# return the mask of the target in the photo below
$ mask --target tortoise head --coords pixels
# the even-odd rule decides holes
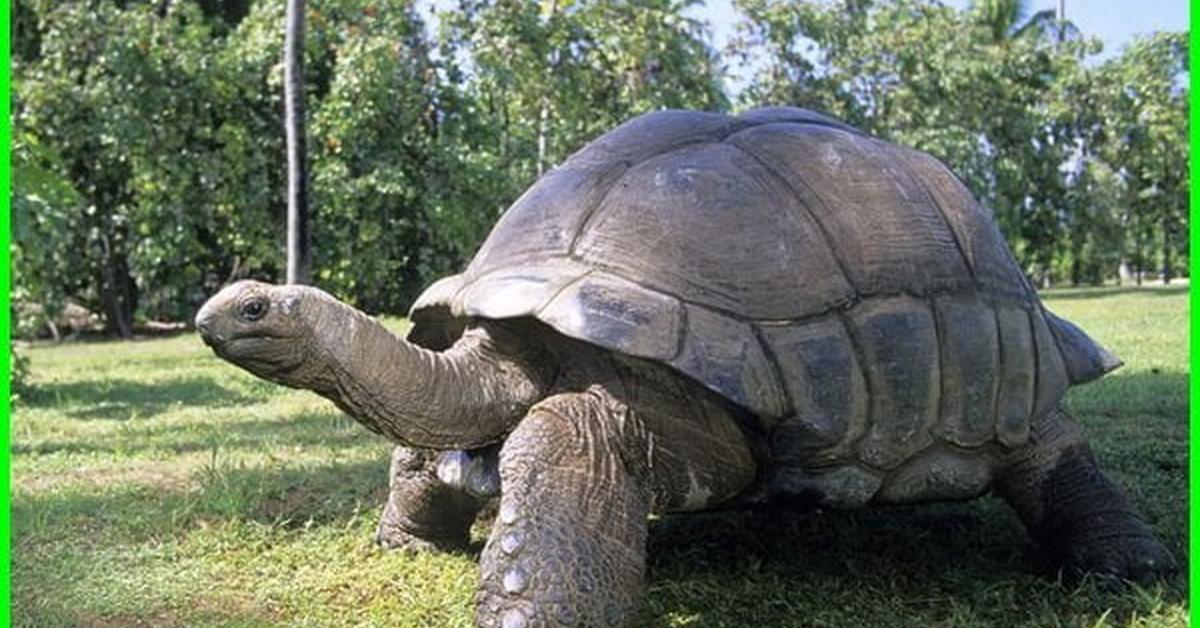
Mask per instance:
[[[203,340],[221,357],[261,377],[289,386],[308,387],[302,367],[310,362],[317,345],[314,341],[321,310],[326,309],[324,301],[333,301],[332,297],[317,289],[298,285],[274,285],[244,279],[225,287],[205,303],[196,315],[195,325]]]

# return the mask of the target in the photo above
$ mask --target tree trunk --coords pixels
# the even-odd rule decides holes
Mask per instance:
[[[287,282],[308,284],[311,278],[311,247],[308,221],[307,174],[303,79],[304,20],[305,0],[288,0],[286,16],[284,97],[288,171],[287,254]]]
[[[122,254],[109,236],[102,236],[101,243],[103,256],[102,267],[101,287],[104,312],[106,333],[123,338],[130,338],[133,334],[133,303],[132,286],[133,282]]]
[[[536,171],[537,177],[539,178],[544,174],[545,164],[547,125],[549,113],[549,98],[544,94],[541,99],[541,105],[539,115],[538,129]]]
[[[1144,264],[1142,239],[1140,236],[1135,237],[1135,284],[1140,287],[1142,285]]]
[[[1072,230],[1070,240],[1071,244],[1070,251],[1071,258],[1070,279],[1072,286],[1080,286],[1083,282],[1083,257],[1088,235],[1091,225],[1087,224],[1076,224]]]
[[[1146,236],[1144,210],[1139,207],[1133,210],[1129,225],[1133,235],[1132,242],[1133,248],[1131,260],[1133,264],[1135,285],[1142,286],[1145,263]]]
[[[1172,278],[1171,242],[1172,224],[1168,217],[1164,216],[1162,221],[1163,239],[1163,281],[1164,285],[1169,285]]]
[[[558,64],[558,57],[556,49],[548,52],[546,76],[540,101],[538,128],[536,170],[537,176],[541,177],[545,169],[550,102],[548,92],[552,84],[551,80]],[[551,24],[557,11],[558,1],[552,0],[547,19],[547,26]]]
[[[1056,14],[1057,42],[1057,48],[1060,48],[1064,42],[1066,37],[1066,15],[1065,0],[1058,0]]]

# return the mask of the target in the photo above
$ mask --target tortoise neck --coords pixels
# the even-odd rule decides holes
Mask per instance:
[[[314,389],[367,428],[409,446],[437,449],[470,449],[498,441],[511,430],[531,405],[543,396],[551,383],[546,368],[533,362],[519,344],[519,338],[507,336],[500,342],[485,325],[470,329],[450,348],[441,352],[425,349],[394,335],[375,320],[339,302],[344,311],[335,322],[321,327],[338,331],[322,337],[320,351],[326,376],[315,379],[322,384]]]

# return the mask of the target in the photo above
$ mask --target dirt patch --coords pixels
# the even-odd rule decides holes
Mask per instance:
[[[180,456],[167,461],[157,460],[127,461],[122,466],[101,468],[83,467],[63,472],[49,473],[14,473],[12,489],[16,493],[37,493],[65,488],[74,485],[101,487],[120,485],[136,485],[178,491],[186,490],[192,481],[196,470],[210,461],[211,455],[202,451],[194,454]]]
[[[204,597],[187,600],[187,611],[179,611],[168,609],[159,609],[142,614],[124,613],[100,616],[83,612],[78,617],[78,625],[87,628],[126,628],[137,627],[169,628],[177,626],[193,626],[199,624],[224,623],[232,620],[239,624],[280,625],[284,622],[278,614],[256,606],[251,600],[233,596],[228,596],[220,599]]]
[[[121,614],[101,617],[87,614],[83,614],[78,617],[78,625],[85,628],[94,628],[161,627],[170,627],[183,625],[173,613],[165,612],[149,616],[134,616],[126,614]]]

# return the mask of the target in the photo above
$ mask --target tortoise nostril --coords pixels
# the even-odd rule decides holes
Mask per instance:
[[[203,309],[197,315],[195,319],[195,326],[199,334],[207,341],[212,338],[212,318],[211,313]]]

